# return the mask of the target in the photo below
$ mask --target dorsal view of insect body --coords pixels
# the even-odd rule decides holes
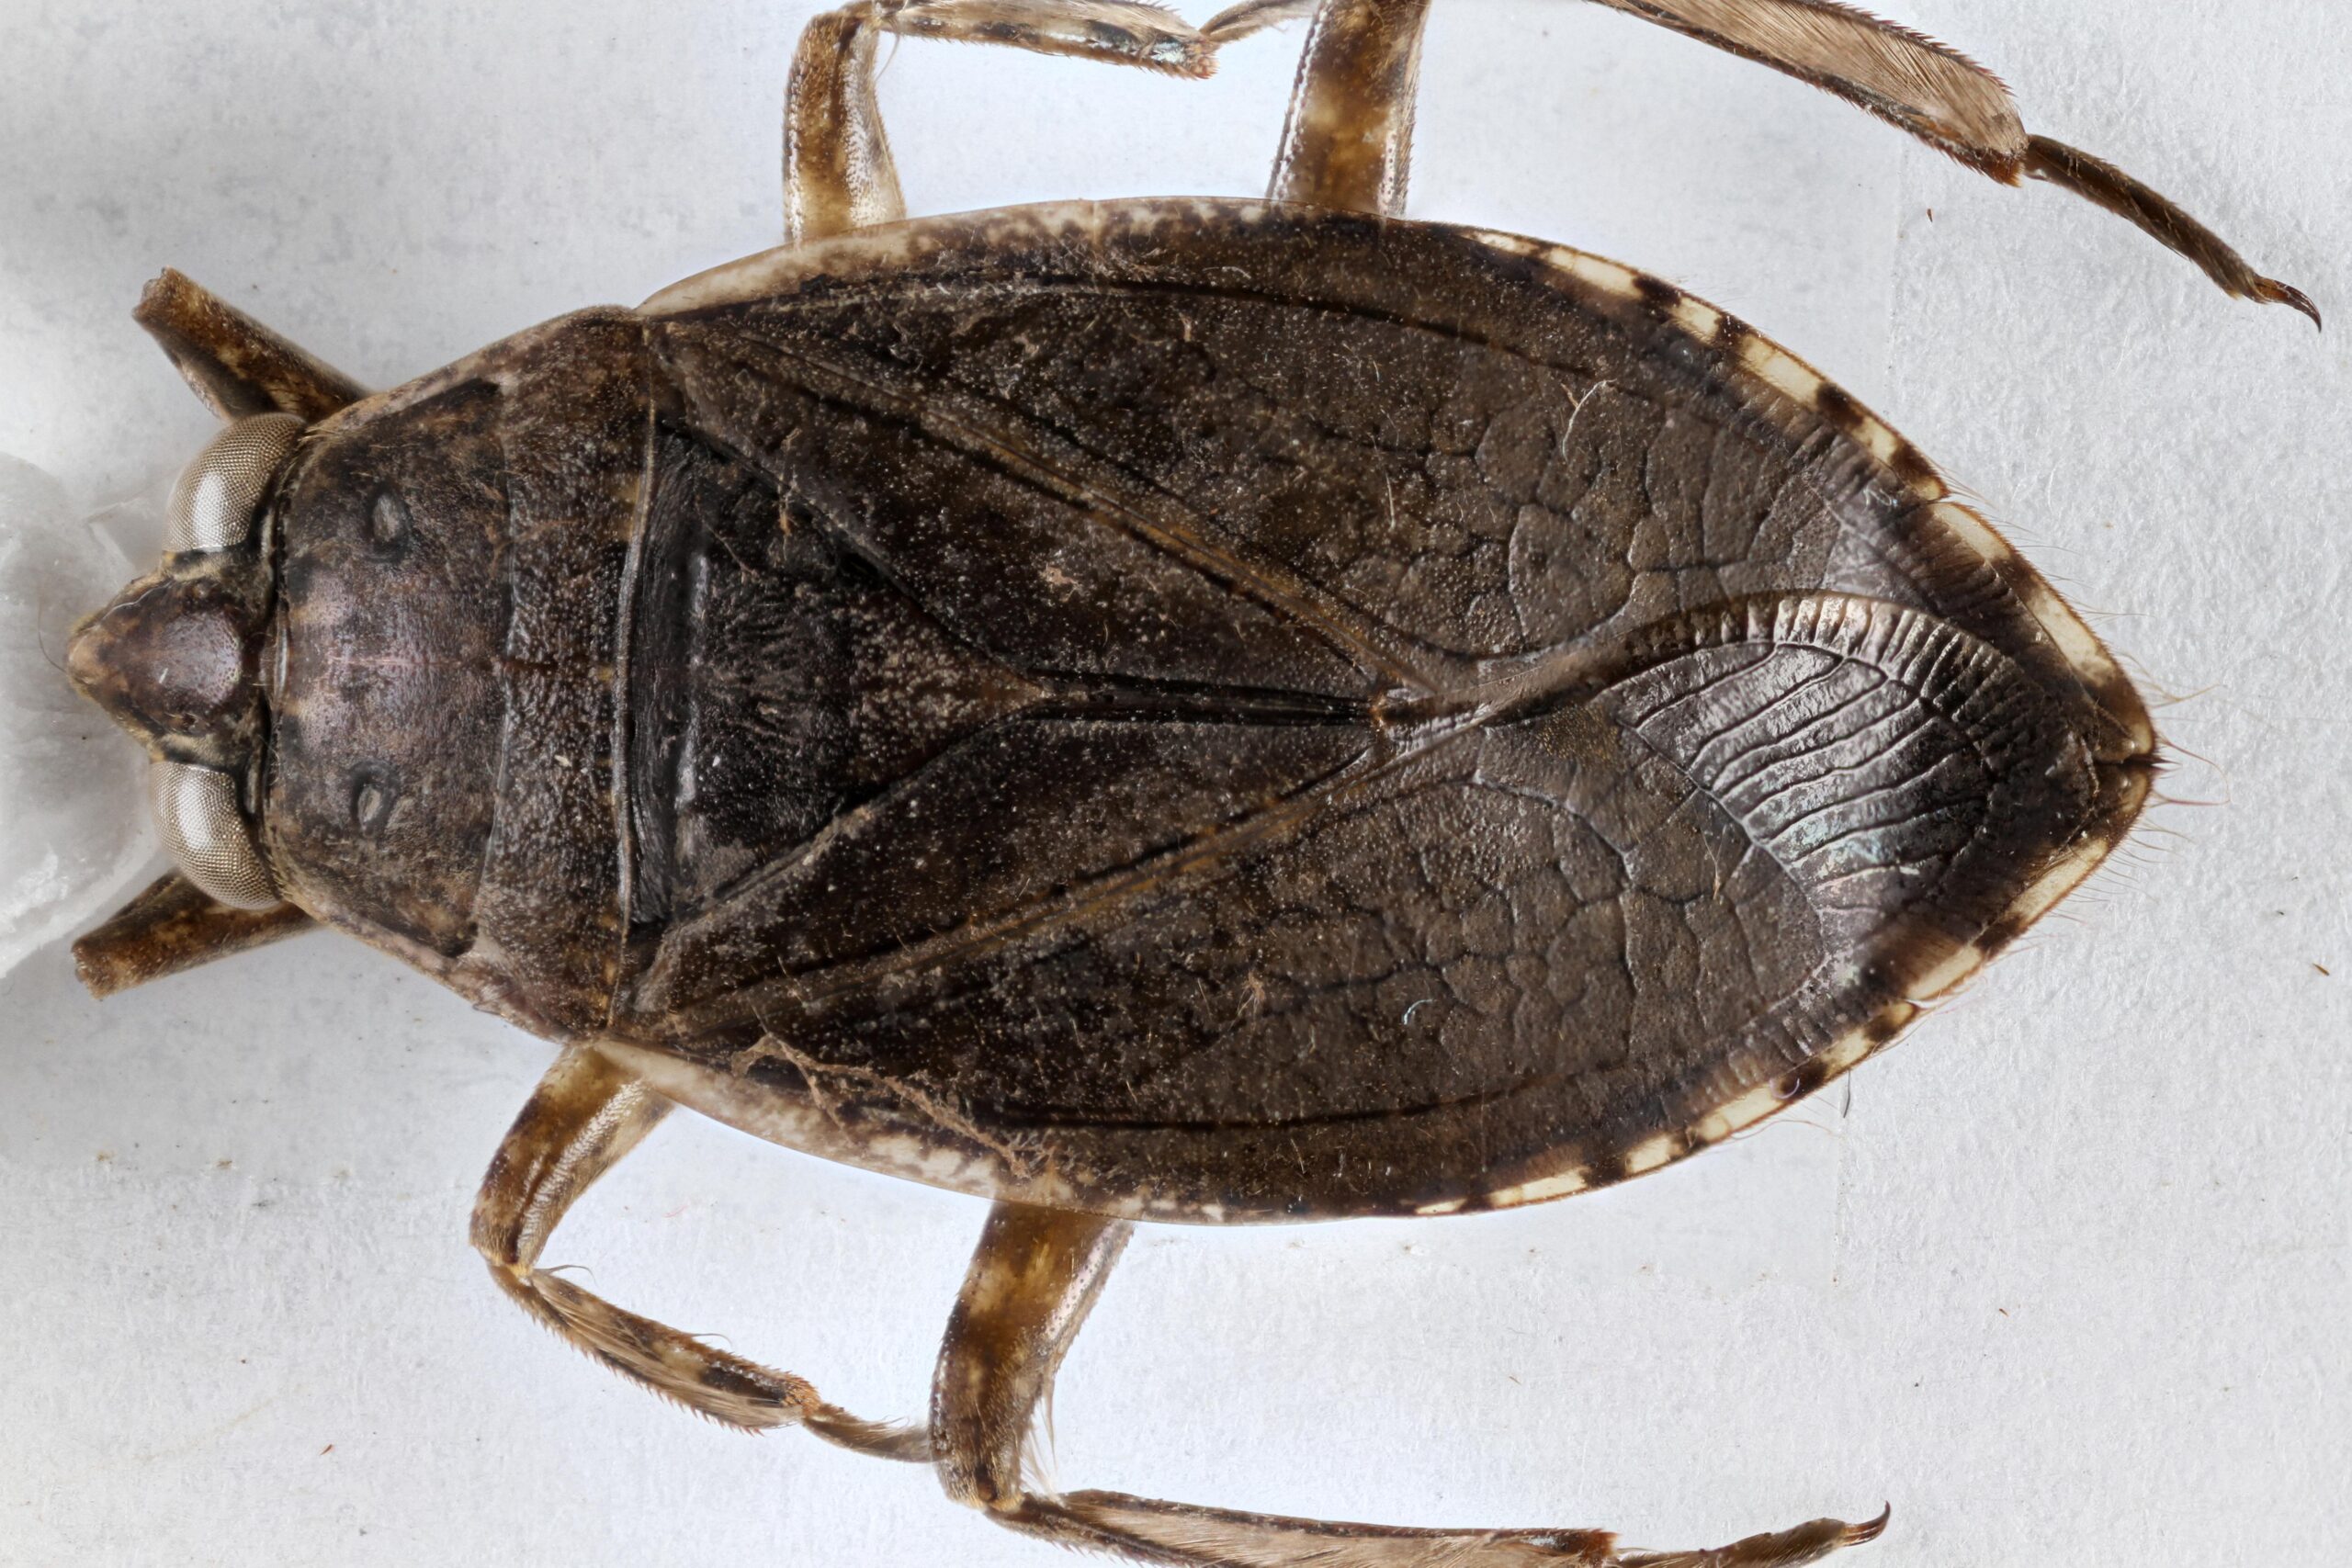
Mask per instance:
[[[488,1166],[470,1234],[499,1292],[589,1357],[718,1424],[802,1430],[865,1458],[932,1466],[951,1498],[1040,1541],[1195,1568],[1783,1567],[1872,1541],[1888,1518],[1818,1519],[1696,1551],[1622,1548],[1610,1530],[1334,1523],[1047,1482],[1033,1450],[1057,1373],[1136,1226],[1470,1214],[1559,1200],[1662,1168],[1762,1122],[1882,1050],[2092,875],[2134,826],[2160,757],[2147,705],[2084,620],[1905,439],[1793,353],[1680,288],[1596,254],[1403,215],[1426,0],[1254,0],[1199,26],[1126,0],[865,0],[802,33],[785,107],[785,245],[695,276],[640,305],[563,315],[393,389],[371,393],[175,272],[153,284],[137,315],[225,425],[175,491],[163,564],[80,626],[65,659],[74,682],[146,749],[158,826],[179,867],[76,945],[84,978],[103,995],[321,925],[360,938],[562,1051]],[[797,1150],[993,1201],[941,1350],[926,1418],[901,1424],[840,1408],[808,1381],[642,1315],[541,1263],[565,1212],[678,1107]],[[1264,199],[1137,198],[910,217],[876,103],[876,60],[897,36],[985,43],[1193,77],[1261,31],[1296,21],[1304,51]],[[2047,181],[2127,219],[2236,297],[2318,311],[2133,175],[2027,130],[2004,86],[1954,50],[1829,0],[1600,0],[1828,91],[1998,182]]]

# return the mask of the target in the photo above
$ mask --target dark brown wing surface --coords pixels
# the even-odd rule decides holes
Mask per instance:
[[[1890,432],[1800,364],[1710,309],[1612,265],[1498,236],[1248,203],[1064,206],[907,225],[737,265],[650,305],[662,427],[628,634],[633,953],[614,1024],[682,1098],[824,1152],[980,1191],[1174,1217],[1361,1213],[1526,1201],[1650,1168],[1723,1135],[1850,1066],[2090,870],[2137,809],[2151,739],[2139,702],[2079,621]]]

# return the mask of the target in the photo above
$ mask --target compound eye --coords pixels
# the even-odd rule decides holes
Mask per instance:
[[[272,908],[282,902],[275,880],[257,848],[252,827],[239,807],[237,784],[231,775],[219,770],[170,761],[158,761],[150,766],[150,801],[164,844],[183,875],[215,901],[236,908],[257,909]]]
[[[164,553],[223,551],[244,543],[252,534],[259,505],[276,471],[295,445],[305,424],[291,414],[269,413],[242,419],[225,427],[186,469],[175,486],[167,509]]]

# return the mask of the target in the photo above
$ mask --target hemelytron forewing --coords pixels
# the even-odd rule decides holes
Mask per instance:
[[[798,1419],[853,1445],[909,1455],[942,1445],[951,1486],[1044,1533],[1144,1542],[1178,1528],[1274,1548],[1304,1526],[1106,1498],[1019,1496],[988,1436],[1023,1398],[1021,1312],[989,1283],[1026,1247],[1063,1301],[1091,1301],[1116,1229],[1001,1216],[950,1342],[1006,1382],[915,1437],[876,1431],[826,1408],[804,1384],[708,1354],[530,1267],[548,1212],[533,1151],[573,1150],[590,1174],[673,1099],[845,1157],[1032,1201],[1178,1218],[1467,1208],[1566,1194],[1703,1147],[1850,1065],[2089,869],[2135,808],[2150,739],[2134,698],[2045,584],[1945,494],[1928,462],[1794,357],[1680,292],[1605,262],[1492,239],[1236,207],[1151,204],[833,238],[824,229],[874,225],[880,176],[845,152],[840,198],[792,204],[807,247],[652,304],[537,333],[312,427],[272,502],[277,554],[334,596],[282,594],[276,738],[318,742],[244,795],[272,871],[311,905],[546,1033],[598,1043],[553,1076],[494,1171],[478,1238],[524,1304],[646,1380],[746,1425]],[[1521,807],[1571,817],[1624,859],[1597,815],[1638,844],[1689,826],[1640,814],[1640,786],[1739,750],[1710,696],[1759,680],[1779,704],[1839,682],[1857,665],[1952,697],[1921,722],[1964,733],[1982,776],[1916,775],[1967,892],[1881,953],[1873,903],[1851,906],[1856,974],[1823,982],[1845,1007],[1799,1016],[1780,1074],[1635,1050],[1623,1101],[1598,1091],[1610,1063],[1524,1061],[1487,1018],[1532,924],[1562,973],[1596,971],[1562,943],[1578,904],[1548,928],[1509,897],[1530,866],[1579,866],[1572,842],[1532,851]],[[462,668],[502,675],[432,712],[529,724],[545,776],[449,827],[432,746],[395,755],[380,700],[326,714],[346,653],[402,634],[391,573],[460,536],[519,583],[584,588],[589,615],[530,617],[518,599]],[[1236,304],[1158,252],[1216,247],[1226,272],[1299,268],[1291,301],[1396,342],[1343,362],[1391,367],[1449,336],[1415,367],[1447,397],[1397,401],[1433,469],[1404,507],[1416,551],[1392,551],[1391,426],[1348,407],[1344,378],[1258,355],[1250,419],[1187,378],[1250,361]],[[1401,998],[1464,1080],[1428,1089],[1327,1058],[1312,998],[1380,990],[1375,937],[1321,929],[1288,946],[1227,922],[1341,913],[1364,897],[1374,911],[1439,909],[1404,955],[1437,971],[1489,958],[1507,973]],[[1003,823],[981,848],[948,837],[946,893],[886,852],[891,897],[796,925],[775,914],[776,844],[840,854],[927,769],[961,787],[956,825]],[[1321,1127],[1489,1106],[1532,1092],[1589,1093],[1584,1123],[1554,1110],[1501,1156],[1438,1169],[1460,1133],[1426,1135],[1406,1188],[1306,1158],[1314,1181],[1267,1177]],[[1344,58],[1302,90],[1275,193],[1298,205],[1380,209],[1401,194],[1401,157],[1351,169],[1315,129],[1351,79]],[[745,648],[799,652],[796,681],[749,693],[775,746],[758,800],[697,749],[702,720],[741,694]],[[1892,562],[1843,556],[1856,525],[1771,497],[1725,521],[1672,481],[1745,459],[1853,505]],[[1737,834],[1627,886],[1676,908],[1742,906]],[[818,133],[867,113],[858,77],[811,53],[798,76],[804,174],[842,147]],[[1896,832],[1815,784],[1827,877],[1868,879]],[[1720,1001],[1719,942],[1686,931],[1623,967]],[[1270,430],[1329,444],[1283,491],[1258,481],[1203,499]],[[940,525],[955,510],[1035,525],[1031,554],[956,575],[922,547],[1020,542]],[[958,1079],[957,1032],[1085,1071],[1004,1085]],[[1042,793],[1068,778],[1121,780],[1153,808],[1099,824]],[[368,848],[430,827],[436,868],[488,867],[471,888],[396,874]],[[1655,534],[1618,586],[1580,570],[1617,518]],[[1688,423],[1736,456],[1628,477],[1624,456],[1668,452]],[[755,939],[783,975],[736,975],[729,921],[756,906],[778,922]],[[610,871],[565,836],[602,799],[622,803]],[[1199,1137],[1226,1154],[1077,1157],[1065,1123],[1101,1147]],[[776,580],[827,602],[802,627],[763,620],[757,588]],[[1117,936],[1206,969],[1125,983]],[[1391,1026],[1378,998],[1335,1003],[1363,1050]],[[582,720],[565,676],[609,668],[614,698]],[[1516,801],[1466,824],[1427,801]],[[1419,265],[1431,276],[1402,300],[1369,298]],[[1064,350],[1060,381],[1023,357],[1035,340]],[[967,311],[941,326],[919,308],[959,290]],[[1520,509],[1480,536],[1477,492]],[[1136,303],[1191,290],[1204,305],[1155,315]],[[1829,1528],[1747,1556],[1835,1545]],[[1998,806],[2006,837],[1953,817]],[[1363,1550],[1407,1550],[1405,1536],[1367,1530]],[[2032,800],[2003,779],[2064,777]],[[1193,452],[1156,434],[1181,412]],[[1119,303],[1056,317],[1089,290]],[[1675,1044],[1722,1042],[1720,1017]],[[1226,875],[1258,900],[1204,894]],[[1749,979],[1789,986],[1759,953]],[[1060,1010],[1023,1028],[1021,1002]]]

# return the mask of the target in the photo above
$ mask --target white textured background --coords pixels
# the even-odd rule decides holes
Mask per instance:
[[[1565,1204],[1471,1221],[1143,1234],[1068,1367],[1057,1413],[1062,1481],[1242,1506],[1419,1523],[1611,1526],[1645,1545],[1698,1545],[1894,1499],[1894,1529],[1856,1566],[2352,1562],[2347,1137],[2352,1132],[2352,640],[2349,637],[2352,25],[2332,0],[1889,0],[1886,8],[1994,63],[2040,130],[2113,157],[2177,197],[2332,311],[2336,332],[2228,300],[2127,228],[2046,187],[2003,191],[1797,85],[1614,16],[1554,0],[1442,0],[1430,34],[1414,210],[1580,243],[1681,281],[1805,355],[1921,443],[2084,607],[2154,693],[2184,765],[2120,863],[1898,1049],[1755,1136],[1652,1179]],[[565,1351],[496,1295],[462,1240],[473,1182],[549,1053],[355,944],[315,937],[96,1006],[52,948],[0,983],[0,1564],[1046,1564],[1056,1557],[944,1505],[931,1479],[785,1434],[752,1440],[695,1422]],[[170,263],[369,382],[388,386],[570,307],[620,300],[773,241],[778,98],[804,6],[745,1],[0,0],[0,448],[47,467],[92,506],[176,468],[211,423],[126,315],[143,279]],[[594,1193],[552,1249],[616,1299],[799,1372],[860,1413],[915,1416],[981,1205],[827,1166],[680,1118]],[[972,48],[906,45],[884,82],[908,197],[919,212],[1079,195],[1258,191],[1279,124],[1297,33],[1242,43],[1207,85]]]

